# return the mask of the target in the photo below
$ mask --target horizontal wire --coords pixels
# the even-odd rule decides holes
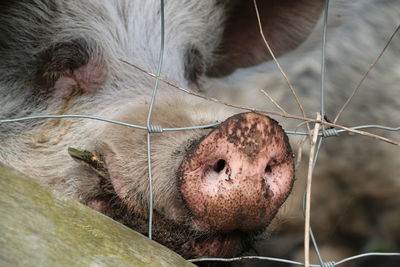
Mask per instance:
[[[304,266],[304,263],[299,262],[285,259],[271,257],[257,256],[241,256],[243,257],[223,258],[205,258],[189,259],[188,261],[192,262],[213,261],[228,262],[237,261],[245,259],[256,259],[261,260],[278,262],[297,265],[300,266]],[[337,266],[346,262],[362,258],[374,256],[400,256],[400,253],[394,252],[369,252],[349,257],[336,262],[331,261],[322,263],[326,266]],[[321,264],[310,264],[311,267],[321,267]]]
[[[193,262],[212,261],[229,262],[241,260],[246,259],[255,259],[271,261],[290,264],[301,266],[304,266],[304,264],[300,262],[289,260],[278,258],[271,257],[255,256],[241,256],[243,257],[225,258],[205,258],[191,259],[187,261]],[[321,265],[316,265],[315,264],[310,266],[314,267],[318,267]]]
[[[83,115],[38,115],[40,116],[20,117],[22,118],[0,120],[0,124],[5,123],[20,122],[30,120],[42,119],[63,118],[74,118],[89,119],[101,121],[118,125],[144,130],[148,130],[148,127],[119,121],[115,120],[107,119],[95,116]],[[221,124],[221,122],[216,122],[210,124],[194,126],[183,127],[169,128],[164,128],[158,125],[157,126],[151,125],[151,127],[156,127],[162,131],[156,131],[154,132],[173,131],[189,130],[198,129],[205,129],[215,127]],[[400,131],[400,127],[391,127],[380,125],[362,125],[360,126],[350,127],[350,129],[356,130],[369,128],[380,129],[391,131]],[[285,133],[291,135],[308,135],[310,134],[305,132],[291,131],[286,131],[285,129]],[[340,133],[346,132],[346,130],[340,129],[339,130],[333,129],[325,129],[333,131],[337,135]],[[323,136],[323,132],[319,132],[319,136]]]
[[[399,253],[395,252],[388,253],[382,252],[368,252],[370,253],[365,253],[349,257],[341,260],[335,263],[335,266],[342,264],[346,262],[351,261],[357,259],[373,256],[400,256],[400,251]]]
[[[398,127],[391,127],[380,125],[360,125],[362,126],[349,127],[349,128],[354,130],[365,129],[373,129],[371,128],[377,129],[381,129],[391,131],[400,131],[400,126]],[[295,135],[308,135],[310,134],[305,132],[291,131],[286,131],[285,130],[286,134]],[[337,136],[340,133],[347,132],[347,130],[342,129],[336,130],[338,129],[326,129],[326,131],[332,130]],[[321,133],[320,131],[319,136],[324,136],[322,132]]]
[[[133,128],[144,130],[148,130],[148,127],[119,121],[115,120],[107,119],[99,117],[86,115],[39,115],[41,116],[20,117],[22,118],[10,119],[0,120],[0,124],[5,123],[20,122],[30,120],[42,119],[63,118],[73,118],[88,119],[101,121],[109,123],[128,127]],[[155,127],[161,127],[162,131],[177,131],[186,130],[201,129],[210,128],[218,126],[221,122],[214,123],[203,125],[183,127],[171,128],[162,128],[160,125]],[[150,125],[150,127],[154,127],[154,125]]]

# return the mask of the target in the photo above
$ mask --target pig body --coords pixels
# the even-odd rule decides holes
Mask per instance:
[[[269,223],[290,192],[293,182],[293,159],[287,138],[275,121],[261,115],[249,114],[237,115],[225,120],[234,113],[226,108],[179,93],[161,83],[152,117],[152,124],[167,127],[180,127],[206,124],[227,120],[215,130],[206,129],[181,132],[167,132],[152,136],[152,151],[154,202],[153,238],[187,257],[218,256],[232,256],[241,252]],[[73,114],[92,115],[141,125],[145,124],[154,79],[124,63],[124,59],[152,72],[157,69],[160,38],[160,4],[156,1],[67,1],[33,0],[29,1],[2,1],[0,16],[0,84],[1,104],[0,115],[2,119],[49,114]],[[93,120],[75,119],[52,119],[0,124],[1,149],[0,161],[34,178],[53,189],[117,220],[144,234],[148,234],[148,196],[146,132]],[[165,48],[162,75],[172,82],[192,90],[201,90],[207,81],[206,73],[220,76],[232,72],[234,68],[256,64],[268,59],[256,29],[256,19],[246,19],[253,9],[252,3],[244,1],[168,1],[165,6]],[[276,40],[275,46],[283,53],[293,48],[305,39],[319,16],[322,6],[320,2],[308,1],[280,5],[272,1],[259,6],[267,15],[265,21]],[[93,156],[86,162],[73,153],[74,160],[66,151],[70,146]],[[243,41],[240,32],[249,34],[249,48],[255,47],[254,51],[242,51],[242,42],[235,43],[231,40]],[[284,34],[274,30],[276,25],[285,24],[282,15],[290,26]],[[305,13],[298,20],[290,13]],[[234,64],[225,63],[231,56]],[[246,23],[237,25],[236,18]],[[246,10],[242,19],[240,10]]]

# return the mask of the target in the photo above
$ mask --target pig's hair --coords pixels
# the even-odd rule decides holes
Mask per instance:
[[[121,65],[118,58],[130,59],[147,70],[154,71],[156,67],[160,44],[159,3],[155,1],[146,1],[139,5],[135,5],[134,1],[117,1],[113,2],[101,0],[102,4],[97,1],[67,1],[33,0],[25,2],[21,1],[10,5],[5,4],[0,17],[0,41],[2,64],[0,68],[0,79],[3,84],[10,84],[17,88],[26,82],[26,78],[34,75],[31,70],[37,70],[40,66],[42,58],[37,55],[43,55],[48,49],[60,44],[75,44],[87,53],[89,57],[101,62],[107,66],[109,77],[121,78]],[[163,69],[163,74],[167,77],[174,77],[177,82],[184,83],[184,74],[183,57],[192,51],[201,54],[202,59],[208,62],[213,62],[213,48],[218,44],[222,29],[223,17],[220,13],[224,11],[224,4],[211,1],[195,1],[182,3],[178,1],[170,1],[165,7],[166,42],[165,55],[166,60],[171,59],[175,60],[174,64],[167,64],[168,68]],[[208,34],[210,29],[214,30],[213,34]],[[144,27],[148,32],[143,36]],[[8,88],[2,88],[1,93]],[[14,85],[15,81],[21,84]]]

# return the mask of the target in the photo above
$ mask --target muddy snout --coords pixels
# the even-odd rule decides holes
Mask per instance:
[[[183,198],[193,217],[193,227],[200,231],[229,231],[238,230],[245,231],[260,230],[267,226],[285,200],[292,189],[294,178],[294,162],[287,136],[277,122],[266,116],[254,113],[241,113],[229,118],[204,138],[182,162],[180,168],[180,188]]]

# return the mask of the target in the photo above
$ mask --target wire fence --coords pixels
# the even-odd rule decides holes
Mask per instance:
[[[326,42],[328,19],[329,0],[325,1],[324,21],[322,43],[321,70],[321,89],[320,110],[317,119],[307,118],[299,100],[296,95],[295,91],[282,68],[280,66],[268,44],[264,35],[259,16],[256,0],[254,0],[254,4],[260,27],[260,32],[268,49],[272,55],[279,69],[286,80],[302,112],[303,116],[297,116],[284,112],[280,113],[255,109],[247,107],[235,105],[216,99],[204,96],[176,85],[162,77],[162,71],[164,52],[164,37],[165,33],[164,16],[164,0],[160,0],[160,19],[161,39],[158,64],[156,75],[122,59],[120,60],[127,64],[155,78],[155,83],[153,88],[150,102],[148,108],[147,120],[145,125],[141,125],[131,124],[120,121],[85,115],[48,115],[24,117],[12,119],[4,119],[0,120],[0,124],[7,123],[22,122],[32,120],[52,119],[57,118],[66,118],[96,120],[146,131],[147,137],[148,176],[149,192],[149,203],[148,238],[152,240],[153,210],[153,201],[151,153],[151,135],[155,133],[162,133],[168,131],[183,131],[197,129],[206,129],[218,126],[221,122],[204,125],[182,127],[180,128],[165,128],[160,125],[153,125],[151,122],[152,113],[156,100],[156,96],[160,81],[187,93],[199,97],[228,106],[250,111],[266,114],[301,120],[309,124],[314,124],[314,134],[310,128],[308,132],[286,130],[285,132],[290,135],[295,135],[306,136],[313,140],[311,151],[307,187],[304,193],[303,202],[303,210],[305,218],[305,232],[304,239],[305,263],[281,258],[254,256],[246,256],[230,258],[204,258],[190,259],[189,262],[202,262],[207,261],[226,262],[230,262],[253,259],[290,264],[295,266],[330,267],[337,266],[366,257],[377,256],[400,256],[400,253],[386,252],[370,252],[357,255],[340,260],[336,262],[323,259],[320,252],[315,238],[310,226],[310,198],[312,171],[316,165],[317,157],[323,143],[324,138],[337,136],[341,133],[348,132],[364,135],[399,146],[399,142],[360,130],[371,129],[380,129],[388,131],[400,131],[400,127],[390,127],[382,125],[363,125],[351,127],[346,127],[335,123],[342,112],[360,88],[363,81],[385,51],[394,37],[400,29],[400,24],[395,30],[384,48],[374,62],[373,62],[352,94],[339,111],[333,123],[324,120],[325,110],[324,104],[325,100],[325,66]],[[309,264],[309,239],[310,238],[318,258],[320,264]]]

